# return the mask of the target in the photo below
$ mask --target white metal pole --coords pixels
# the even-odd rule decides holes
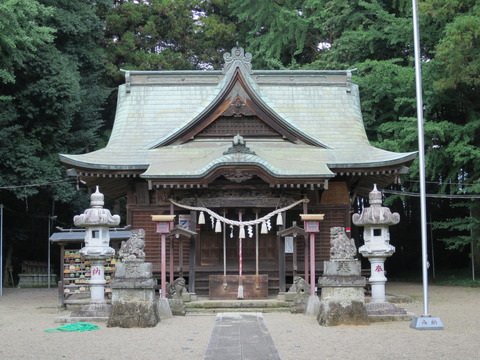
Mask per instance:
[[[417,109],[419,164],[420,188],[421,222],[422,265],[423,293],[424,316],[429,316],[428,309],[428,268],[427,264],[428,260],[427,255],[427,240],[426,217],[426,201],[425,178],[425,163],[424,140],[423,115],[422,81],[421,67],[420,50],[419,25],[418,22],[418,7],[417,0],[412,0],[414,44],[415,60],[416,99]]]
[[[3,204],[0,204],[0,296],[3,296]]]
[[[47,265],[48,266],[47,273],[47,277],[48,289],[50,289],[51,283],[50,284],[51,271],[50,266],[51,268],[51,255],[50,238],[49,240],[51,233],[51,226],[52,216],[49,216],[48,219],[48,225],[47,248],[47,258],[48,256]]]

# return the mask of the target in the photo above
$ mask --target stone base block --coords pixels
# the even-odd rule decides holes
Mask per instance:
[[[367,312],[367,314],[371,322],[376,322],[399,321],[409,321],[413,318],[413,314],[407,312],[405,309],[398,307],[391,303],[387,302],[383,302],[379,303],[368,303],[365,305]]]
[[[112,305],[112,311],[107,323],[107,327],[113,327],[132,328],[136,327],[140,328],[155,327],[158,322],[155,306],[153,301],[129,301],[125,302],[114,302]]]
[[[353,301],[347,304],[343,304],[338,302],[321,303],[319,314],[317,318],[319,324],[323,326],[352,325],[368,325],[369,321],[365,307],[363,302]]]
[[[358,260],[336,260],[332,261],[324,261],[324,276],[361,276],[361,262]]]
[[[443,324],[440,318],[434,317],[414,317],[411,322],[409,327],[415,329],[420,330],[444,330]]]
[[[70,315],[70,317],[75,318],[109,318],[111,311],[111,305],[104,303],[92,303],[81,307],[83,308],[73,311]]]
[[[194,293],[183,292],[182,294],[182,298],[184,302],[198,301],[198,296]]]
[[[170,299],[168,300],[170,307],[171,311],[173,315],[181,316],[185,316],[186,312],[186,309],[182,299]]]

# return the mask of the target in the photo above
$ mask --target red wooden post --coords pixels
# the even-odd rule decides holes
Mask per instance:
[[[151,215],[152,221],[157,222],[157,228],[156,232],[161,234],[161,297],[164,298],[166,297],[166,234],[170,232],[171,227],[173,226],[173,221],[176,215]]]
[[[310,279],[311,295],[313,296],[315,292],[315,233],[311,232],[310,235]]]
[[[170,283],[173,283],[174,279],[174,236],[170,237],[170,259],[169,263],[170,271]]]
[[[165,233],[162,233],[161,236],[161,297],[164,298],[166,297],[166,237]]]
[[[319,221],[324,219],[324,214],[300,214],[301,218],[304,223],[304,230],[311,235],[309,236],[310,246],[310,278],[311,296],[315,295],[315,233],[319,233]]]
[[[309,240],[307,236],[304,237],[305,242],[304,253],[304,265],[305,275],[304,277],[305,281],[309,282],[309,250],[308,252],[309,246]],[[308,213],[308,205],[305,201],[305,203],[303,203],[303,213],[306,214]]]
[[[305,272],[305,281],[309,282],[309,237],[307,236],[305,236],[305,249],[304,260],[305,266],[304,264]]]

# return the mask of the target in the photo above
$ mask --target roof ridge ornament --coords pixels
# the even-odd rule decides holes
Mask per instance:
[[[233,137],[232,146],[228,150],[223,153],[223,155],[233,154],[237,153],[246,154],[256,155],[256,153],[246,146],[246,143],[242,135],[237,134],[237,135]]]
[[[245,54],[243,47],[233,47],[231,53],[227,52],[223,55],[225,62],[222,72],[224,74],[228,72],[231,67],[244,67],[246,71],[250,74],[252,73],[251,62],[252,58],[252,54],[248,52]]]

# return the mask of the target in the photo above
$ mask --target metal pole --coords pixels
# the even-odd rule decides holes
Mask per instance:
[[[0,204],[0,296],[3,296],[3,204]]]
[[[422,81],[421,67],[419,29],[418,18],[418,6],[416,0],[412,0],[413,14],[414,49],[415,55],[415,69],[416,91],[418,134],[419,165],[420,187],[421,222],[422,265],[423,295],[424,317],[430,316],[428,310],[428,268],[427,264],[428,260],[427,253],[427,240],[426,217],[426,201],[425,178],[425,164],[424,141],[423,114]]]

